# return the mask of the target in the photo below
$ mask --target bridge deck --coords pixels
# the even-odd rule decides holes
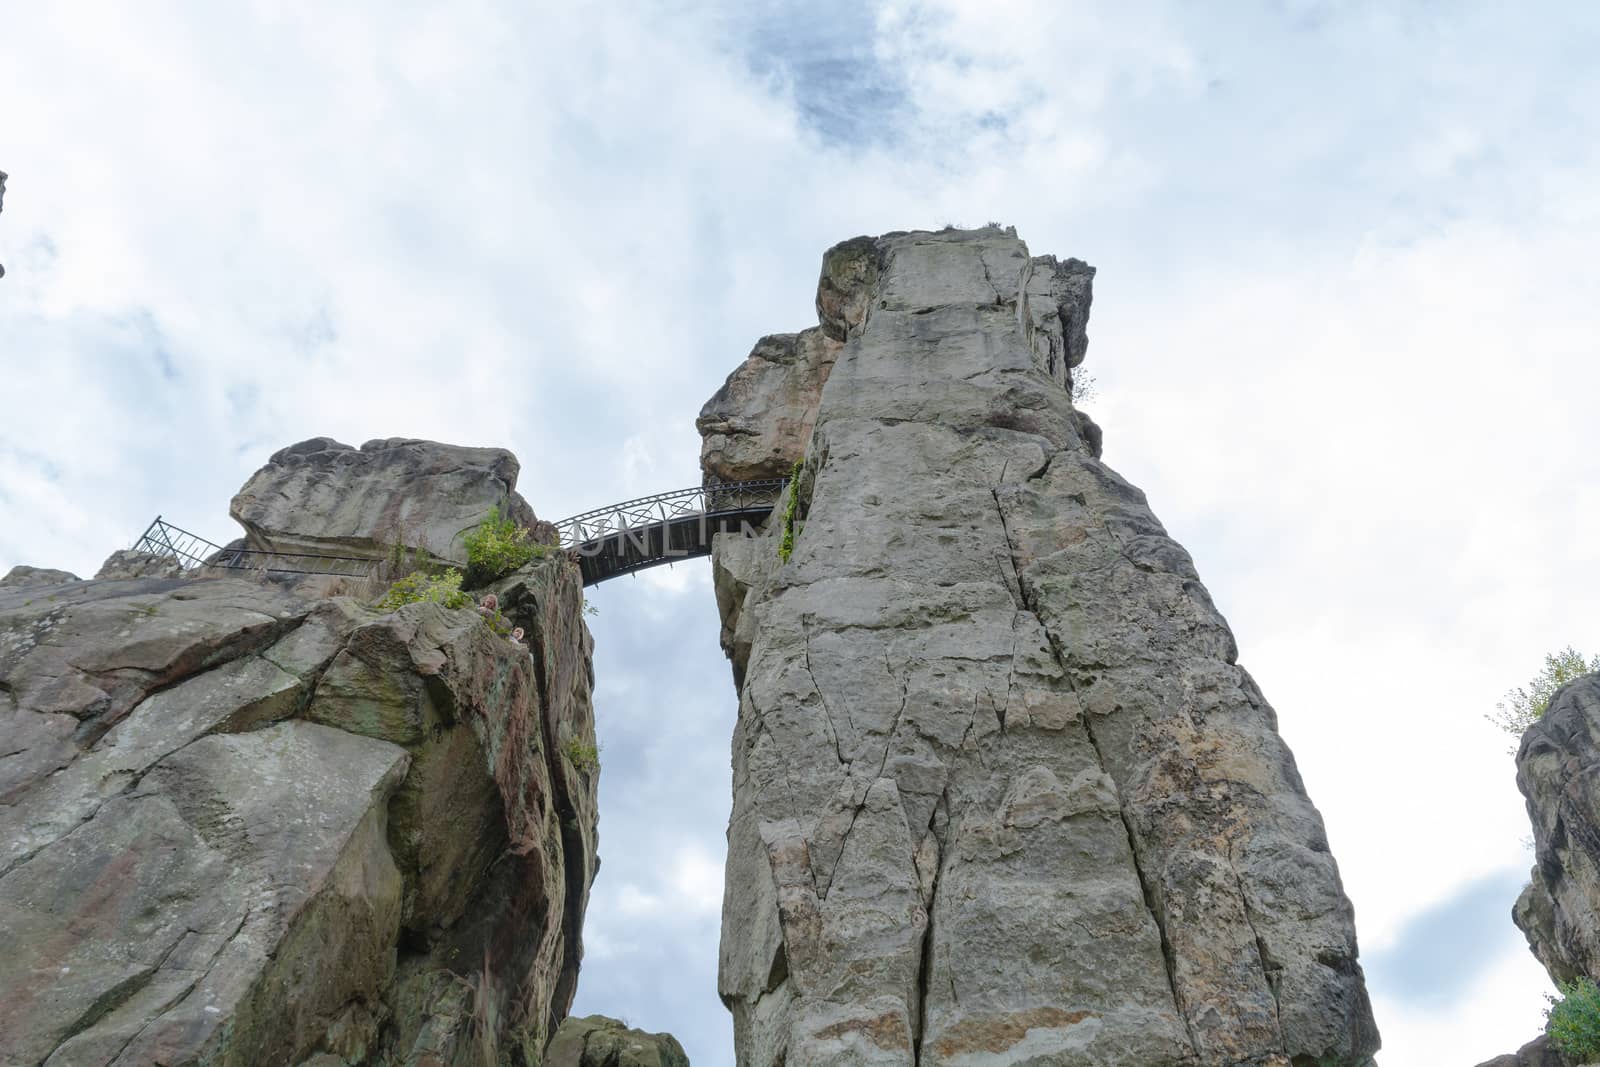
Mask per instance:
[[[787,486],[786,480],[774,479],[689,488],[655,495],[591,511],[557,522],[561,545],[577,555],[586,587],[610,578],[677,560],[709,555],[714,534],[743,530],[766,520]]]

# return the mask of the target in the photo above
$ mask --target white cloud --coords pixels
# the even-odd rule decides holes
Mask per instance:
[[[657,842],[666,859],[664,876],[651,887],[626,882],[614,892],[620,914],[630,919],[643,917],[654,918],[720,914],[724,865],[721,858],[711,856],[699,842],[691,840],[673,847]]]
[[[1474,1064],[1517,1049],[1543,1031],[1548,981],[1538,963],[1525,950],[1506,954],[1483,972],[1485,977],[1447,1011],[1431,1012],[1419,1011],[1379,997],[1374,1006],[1382,1026],[1384,1046],[1378,1060],[1387,1067],[1432,1064]]]
[[[0,100],[0,166],[12,173],[1,230],[0,560],[91,569],[159,512],[218,540],[231,536],[225,500],[270,451],[299,438],[413,435],[513,447],[539,513],[555,516],[696,480],[693,415],[760,334],[808,326],[817,261],[827,244],[858,233],[993,219],[1016,223],[1035,251],[1085,257],[1101,268],[1090,350],[1108,453],[1192,552],[1267,693],[1328,824],[1369,952],[1391,944],[1408,921],[1483,874],[1521,863],[1525,823],[1503,742],[1479,717],[1559,644],[1599,645],[1588,609],[1600,569],[1600,430],[1596,430],[1596,114],[1600,15],[1577,4],[1530,20],[1495,4],[1455,5],[1447,14],[1311,2],[1221,16],[1188,4],[892,3],[871,12],[774,6],[521,7],[483,2],[441,8],[40,4],[7,16]],[[697,1065],[729,1062],[725,1015],[714,994],[716,915],[707,906],[720,862],[733,702],[703,563],[596,590],[605,867],[596,886],[581,1004],[683,1035]],[[1435,1018],[1375,989],[1390,1067],[1500,1053],[1536,1030],[1540,972],[1520,956],[1457,1010]]]

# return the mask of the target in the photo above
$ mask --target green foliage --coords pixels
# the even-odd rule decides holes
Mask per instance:
[[[1600,655],[1587,659],[1573,647],[1569,646],[1557,653],[1545,655],[1545,666],[1526,688],[1511,689],[1497,705],[1497,713],[1485,717],[1490,721],[1519,739],[1527,728],[1542,718],[1554,693],[1563,685],[1585,674],[1600,670]]]
[[[599,747],[595,744],[586,742],[575,737],[568,739],[563,748],[563,752],[567,760],[580,772],[591,773],[599,768]]]
[[[519,526],[511,517],[502,517],[497,506],[478,527],[466,536],[465,543],[470,575],[474,580],[474,585],[489,581],[521,568],[536,557],[543,557],[550,547],[533,540],[529,529]]]
[[[393,582],[405,578],[422,569],[426,560],[426,554],[419,548],[414,547],[408,551],[405,545],[398,538],[390,547],[387,559],[387,572],[384,576]]]
[[[590,617],[597,617],[600,613],[598,607],[585,599],[583,605],[583,615]]]
[[[480,608],[480,612],[491,630],[501,637],[510,637],[513,630],[513,625],[510,619],[497,609],[488,610]]]
[[[1549,997],[1550,1006],[1547,1010],[1546,1032],[1555,1048],[1573,1062],[1588,1063],[1600,1058],[1600,988],[1589,978],[1580,978],[1572,982],[1559,984],[1560,998]]]
[[[793,553],[795,534],[795,521],[798,508],[798,501],[803,461],[797,460],[793,466],[789,483],[783,523],[783,530],[779,548],[779,555],[782,562],[787,563]]]
[[[461,591],[462,574],[459,570],[449,569],[438,575],[430,575],[422,571],[415,572],[394,583],[376,605],[380,610],[393,611],[408,604],[420,602],[432,602],[451,609],[470,607],[472,603],[471,597]]]

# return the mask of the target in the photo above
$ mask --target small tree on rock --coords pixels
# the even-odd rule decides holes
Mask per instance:
[[[1526,687],[1509,690],[1498,704],[1496,713],[1485,716],[1489,720],[1519,740],[1528,727],[1542,718],[1554,693],[1564,684],[1588,673],[1600,671],[1600,655],[1587,659],[1573,647],[1569,646],[1559,652],[1545,655],[1545,666]]]

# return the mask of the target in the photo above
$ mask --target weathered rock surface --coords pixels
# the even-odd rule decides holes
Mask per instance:
[[[669,1034],[653,1034],[629,1028],[621,1021],[597,1015],[569,1018],[563,1023],[549,1046],[544,1067],[689,1067],[689,1061],[680,1044]]]
[[[537,524],[532,510],[515,490],[520,464],[505,449],[464,447],[402,438],[369,441],[357,449],[328,438],[315,438],[280,450],[245,483],[230,505],[230,513],[246,530],[249,547],[256,550],[384,558],[396,544],[457,564],[465,562],[464,537],[495,508],[525,525]]]
[[[182,566],[177,559],[171,556],[129,549],[122,549],[114,552],[105,561],[95,575],[96,579],[121,578],[174,577],[180,576],[183,572]]]
[[[841,345],[819,326],[793,334],[777,334],[760,339],[744,363],[730,374],[722,388],[704,405],[696,424],[703,437],[707,468],[716,470],[723,480],[736,481],[785,477],[811,437],[822,389]]]
[[[1513,916],[1534,953],[1555,981],[1569,981],[1579,976],[1600,976],[1600,674],[1591,674],[1572,681],[1552,696],[1546,714],[1524,733],[1516,758],[1518,786],[1524,796],[1533,831],[1536,861],[1529,884],[1516,903]]]
[[[16,589],[31,586],[41,586],[58,585],[80,580],[77,576],[63,570],[36,567],[25,565],[16,565],[0,579],[0,589]]]
[[[1478,1065],[1478,1067],[1580,1067],[1571,1063],[1551,1046],[1547,1037],[1541,1036],[1523,1046],[1516,1053],[1500,1056]]]
[[[387,614],[348,597],[316,598],[294,589],[237,577],[63,580],[0,586],[0,896],[0,1063],[60,1066],[159,1063],[449,1065],[536,1064],[574,995],[585,901],[596,866],[595,767],[577,768],[561,752],[568,741],[594,748],[589,649],[576,568],[552,556],[505,580],[518,594],[505,622],[421,602]],[[512,624],[528,629],[529,646],[500,636]]]
[[[740,688],[719,984],[733,1013],[740,1064],[1290,1065],[1367,1063],[1379,1044],[1358,962],[1352,915],[1322,827],[1262,697],[1185,551],[1168,537],[1139,492],[1098,460],[1098,431],[1071,406],[1070,369],[1083,358],[1092,268],[1030,255],[1011,232],[990,229],[854,239],[825,256],[817,303],[825,335],[843,343],[821,390],[811,440],[756,448],[767,470],[805,458],[793,558],[778,560],[778,521],[759,539],[721,538],[713,558],[725,637]],[[739,394],[732,379],[702,419],[708,480],[745,477],[754,461],[726,443]],[[769,380],[745,393],[760,410],[810,411],[804,389]]]

